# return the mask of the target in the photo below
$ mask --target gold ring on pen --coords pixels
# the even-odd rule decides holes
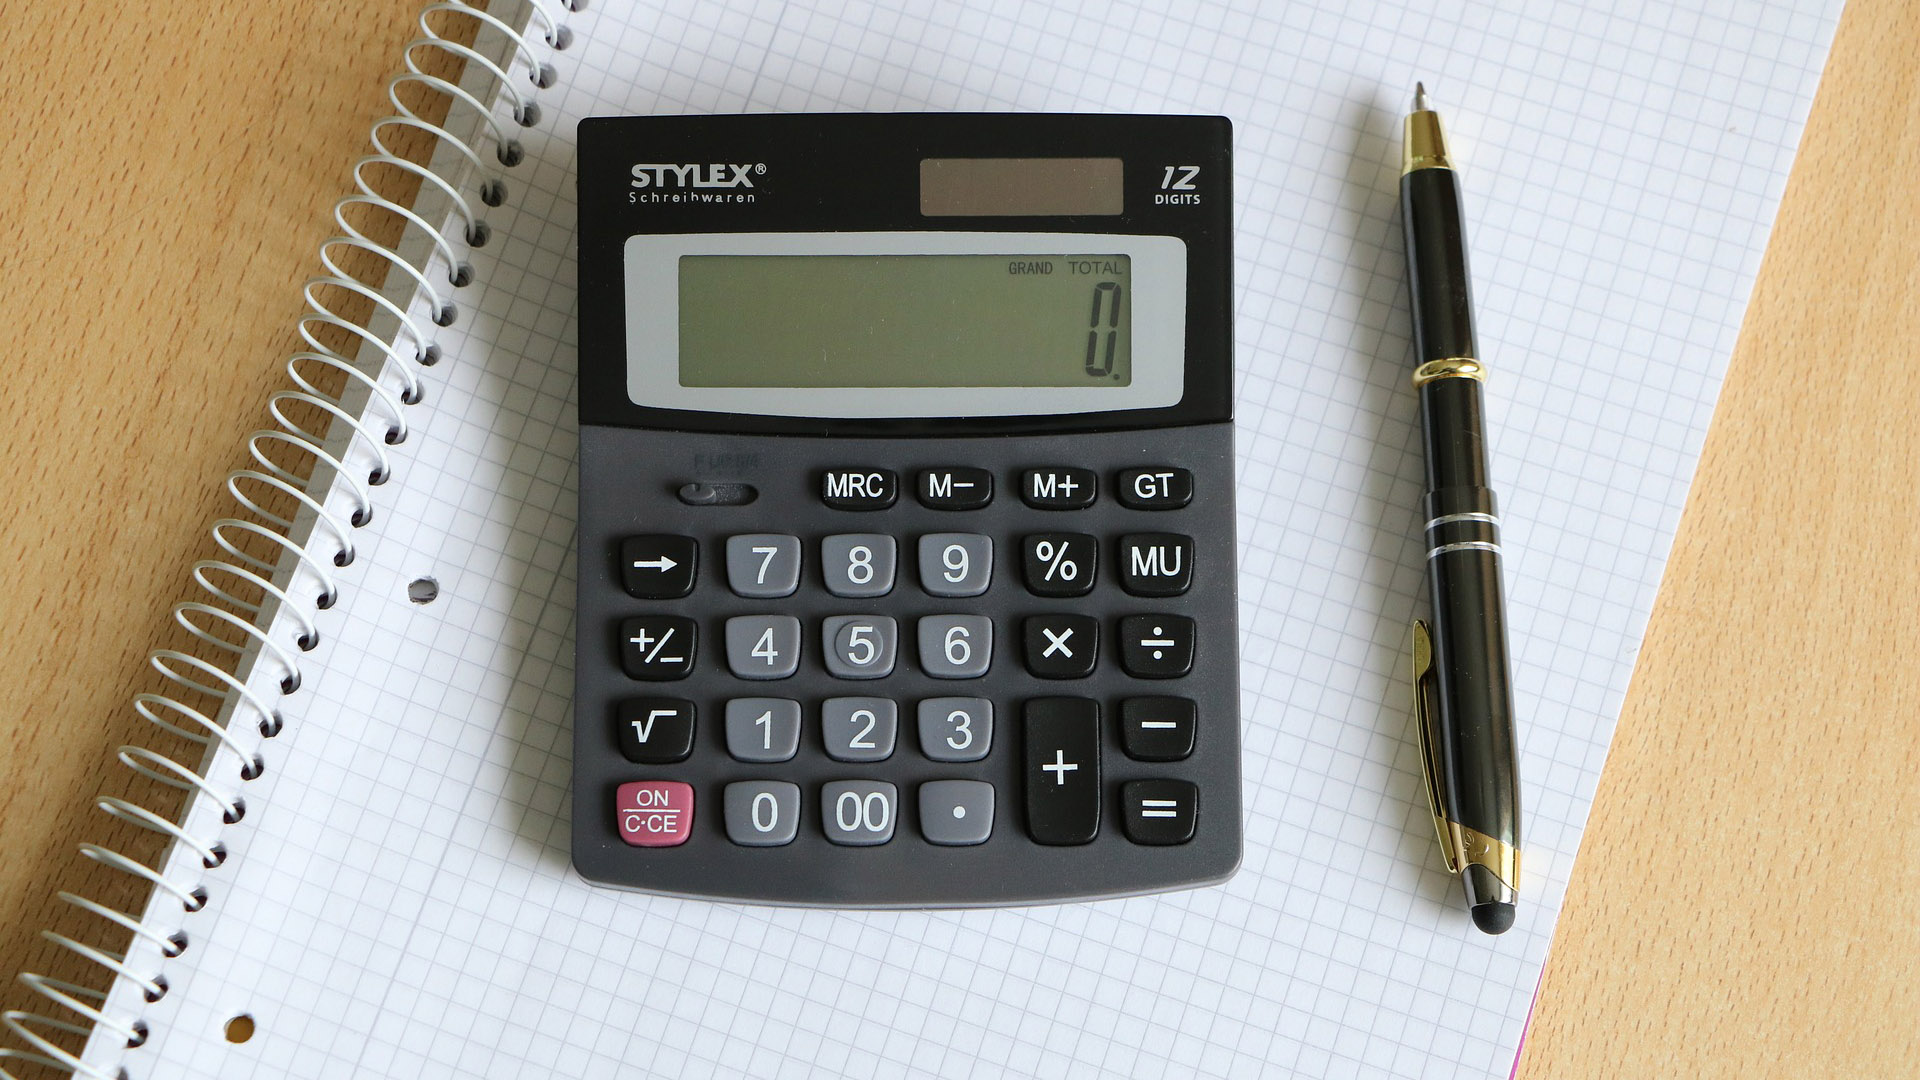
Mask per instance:
[[[1412,376],[1412,384],[1417,388],[1436,380],[1446,378],[1465,378],[1484,382],[1485,368],[1478,360],[1470,357],[1450,357],[1425,362],[1416,369]]]

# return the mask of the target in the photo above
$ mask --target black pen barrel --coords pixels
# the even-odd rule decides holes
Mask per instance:
[[[1520,815],[1513,704],[1502,586],[1498,508],[1489,483],[1481,382],[1486,370],[1478,360],[1460,189],[1435,114],[1417,111],[1408,120],[1408,140],[1401,192],[1415,340],[1415,382],[1419,393],[1426,468],[1423,529],[1432,607],[1431,666],[1441,771],[1436,794],[1452,858],[1459,858],[1463,885],[1477,925],[1495,934],[1511,926],[1517,894]]]
[[[1416,340],[1416,362],[1477,355],[1460,190],[1456,171],[1450,168],[1420,168],[1402,175],[1401,202]]]

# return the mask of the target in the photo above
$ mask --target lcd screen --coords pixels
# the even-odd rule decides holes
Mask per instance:
[[[862,254],[854,255],[681,255],[678,267],[678,382],[685,387],[822,388],[1125,387],[1132,383],[1131,258],[1123,254]]]

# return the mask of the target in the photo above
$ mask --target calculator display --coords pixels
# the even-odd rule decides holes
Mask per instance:
[[[679,381],[682,386],[766,388],[1128,386],[1132,375],[1131,258],[1125,254],[1039,254],[837,255],[684,255],[679,260]]]
[[[1181,236],[1142,234],[947,230],[636,234],[624,242],[623,275],[627,400],[645,407],[764,416],[912,418],[1059,415],[1168,407],[1181,401],[1187,373],[1188,247]]]

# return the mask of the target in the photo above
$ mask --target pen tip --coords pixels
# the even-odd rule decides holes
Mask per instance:
[[[1476,926],[1482,931],[1491,935],[1502,934],[1512,926],[1515,920],[1516,910],[1514,903],[1486,902],[1473,905],[1470,910]]]
[[[1430,107],[1423,82],[1417,82],[1413,100],[1413,111],[1429,111]]]

